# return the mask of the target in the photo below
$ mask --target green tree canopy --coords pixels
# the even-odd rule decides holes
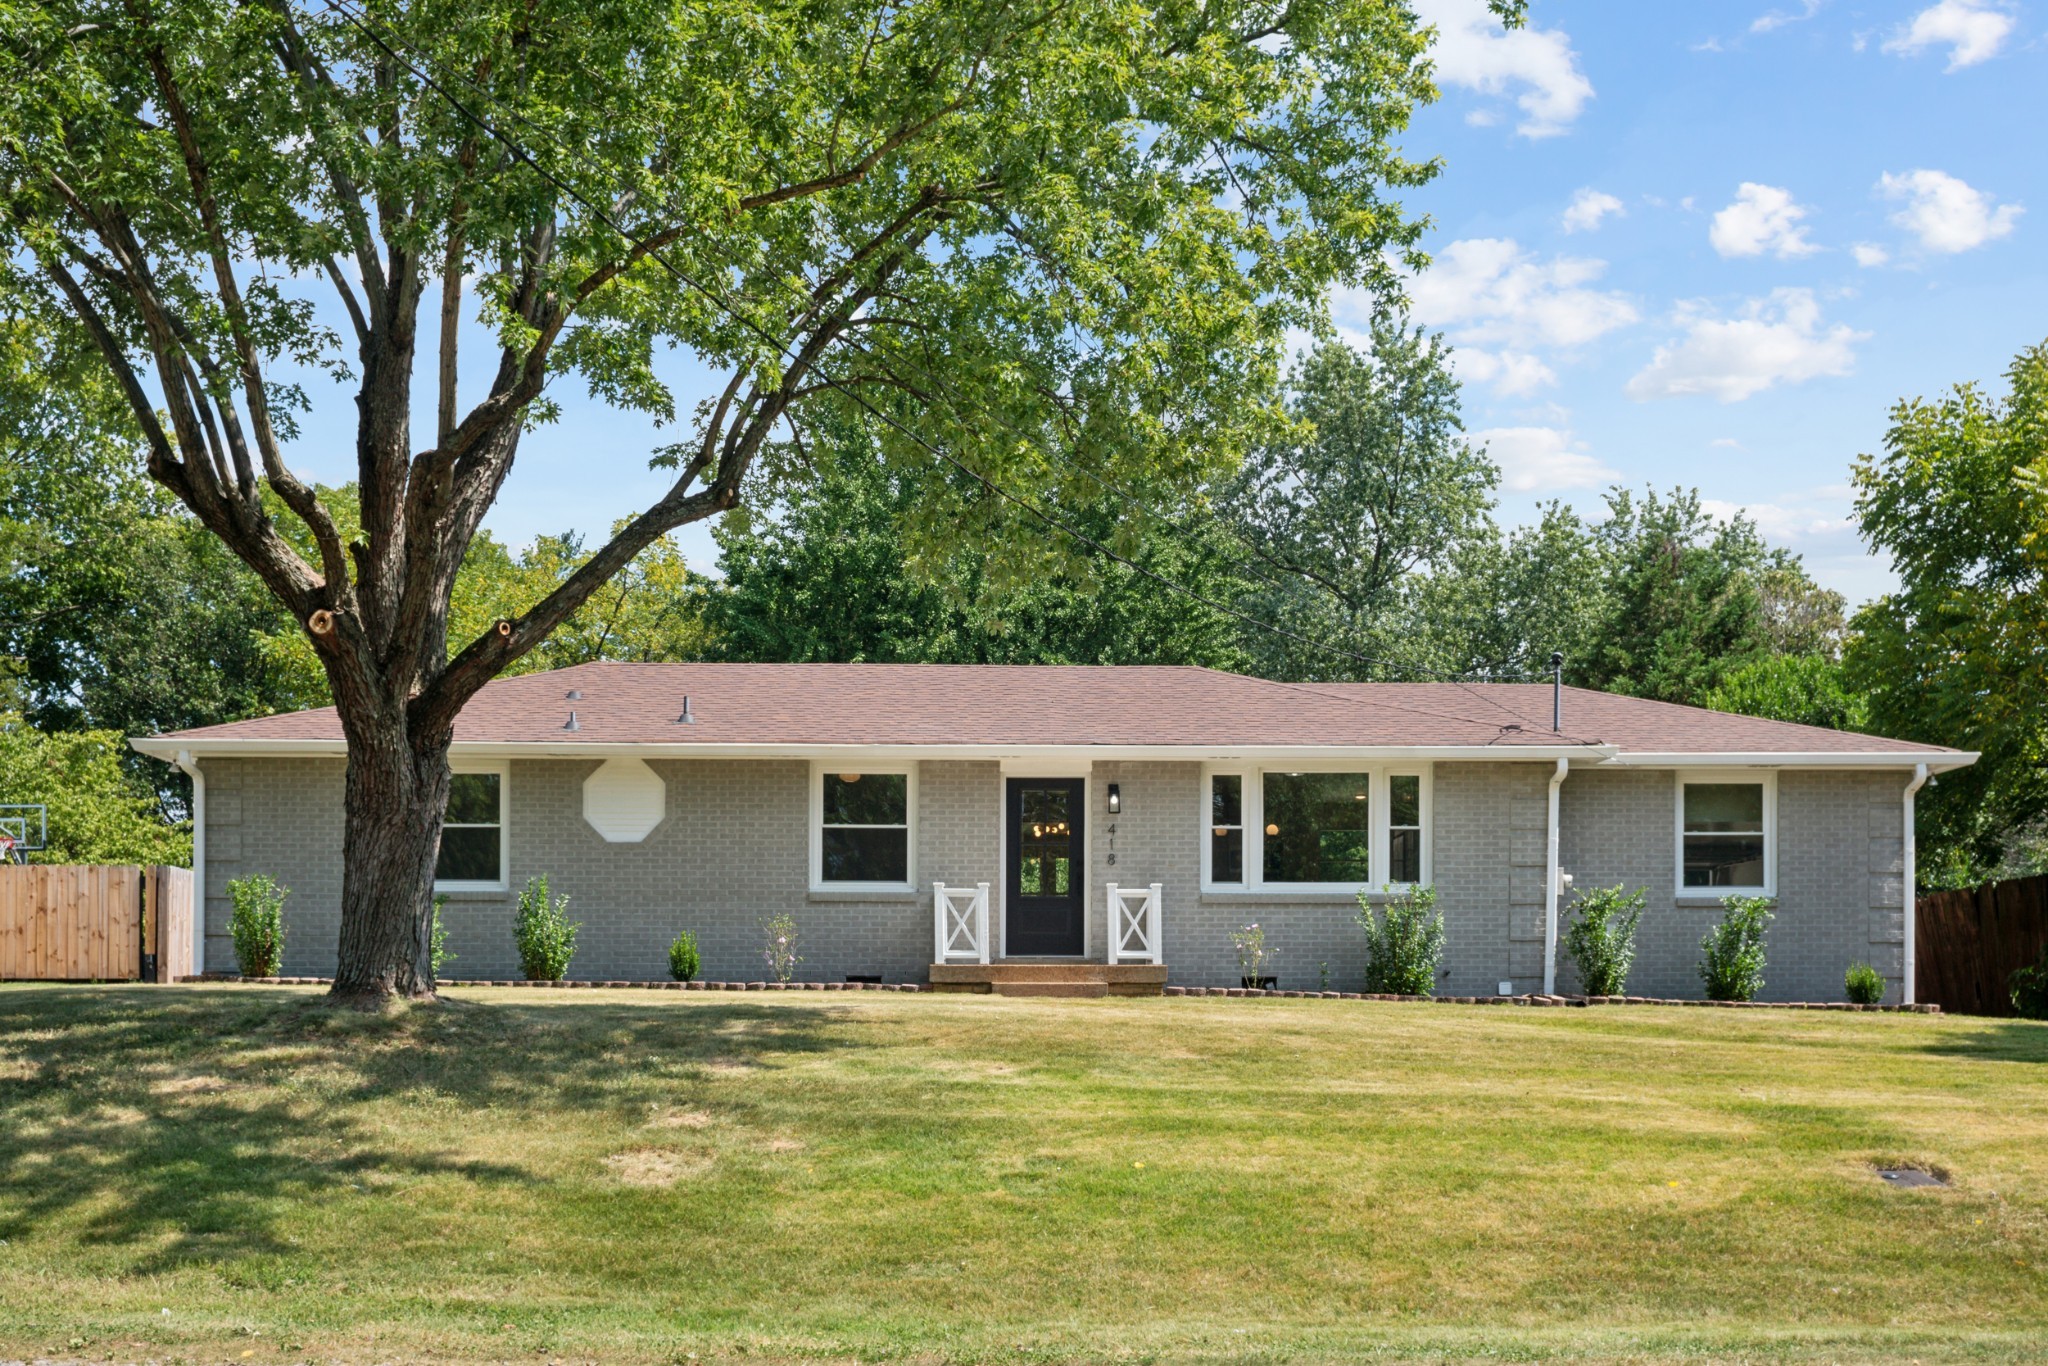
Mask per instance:
[[[1396,197],[1435,172],[1396,144],[1415,104],[1431,97],[1424,28],[1397,0],[1176,0],[1148,7],[1084,0],[1044,10],[937,0],[859,0],[823,7],[770,0],[348,0],[305,10],[277,0],[47,0],[0,9],[0,256],[35,267],[13,292],[91,335],[134,420],[152,474],[235,552],[311,636],[349,741],[338,996],[428,995],[429,894],[454,716],[481,685],[538,645],[661,535],[740,504],[770,434],[836,407],[882,418],[885,448],[947,465],[910,525],[930,541],[973,539],[992,523],[989,484],[1058,506],[1081,503],[1105,476],[1152,497],[1228,467],[1274,424],[1269,392],[1288,330],[1323,326],[1326,291],[1343,282],[1389,296],[1422,231]],[[552,418],[549,383],[585,383],[601,400],[690,428],[654,454],[676,481],[533,605],[465,642],[450,637],[455,580],[530,423]],[[355,390],[358,535],[347,535],[286,456],[311,401],[286,365]],[[669,346],[685,347],[727,377],[718,395],[690,417],[655,365]],[[438,304],[432,434],[415,443],[410,420],[424,306]],[[458,392],[460,322],[479,314],[493,336],[492,379],[480,395]],[[315,283],[333,291],[348,332],[331,333],[308,300]],[[272,513],[267,489],[308,532],[307,554]],[[1034,551],[990,538],[996,555]],[[1520,0],[1489,0],[1510,21]]]
[[[166,823],[153,797],[124,770],[121,760],[127,749],[124,736],[112,731],[87,731],[46,734],[26,725],[18,714],[0,713],[0,804],[46,806],[48,842],[45,850],[30,856],[33,861],[49,863],[155,863],[190,865],[191,837],[189,825]]]
[[[1921,806],[1927,832],[1922,876],[1932,885],[1968,885],[2006,860],[2008,846],[2048,812],[2048,580],[2048,343],[2022,351],[2007,371],[2008,393],[1998,399],[1967,383],[1937,400],[1904,400],[1893,409],[1883,454],[1862,456],[1856,467],[1857,513],[1866,541],[1891,557],[1900,588],[1857,613],[1846,658],[1853,684],[1868,697],[1873,724],[1884,733],[1982,751],[1978,765],[1939,777]]]

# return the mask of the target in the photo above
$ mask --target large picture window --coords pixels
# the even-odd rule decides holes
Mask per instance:
[[[1370,775],[1366,773],[1267,773],[1263,774],[1263,881],[1267,883],[1365,883],[1371,880],[1371,826]]]
[[[1775,785],[1766,777],[1687,776],[1681,779],[1679,790],[1679,891],[1723,895],[1733,892],[1769,893],[1775,884],[1772,870]]]
[[[1425,882],[1429,876],[1428,773],[1374,766],[1332,767],[1320,769],[1214,769],[1204,774],[1207,800],[1202,885],[1220,890],[1279,890],[1337,892]]]
[[[505,775],[503,770],[459,772],[452,773],[435,873],[436,886],[448,889],[495,889],[505,885]]]
[[[828,885],[870,885],[907,886],[910,879],[910,777],[906,772],[884,773],[848,770],[823,771],[819,776],[820,813],[818,882]]]

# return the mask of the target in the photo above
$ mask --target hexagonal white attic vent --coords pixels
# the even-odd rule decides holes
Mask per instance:
[[[583,802],[585,820],[608,842],[640,842],[659,825],[665,814],[665,782],[642,761],[634,758],[614,758],[607,761],[585,780]]]

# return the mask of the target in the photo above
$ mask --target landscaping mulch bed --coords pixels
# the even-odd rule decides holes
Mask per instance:
[[[1934,1014],[1942,1013],[1939,1004],[1863,1005],[1845,1002],[1744,1002],[1626,996],[1541,995],[1433,996],[1167,985],[1162,991],[1168,997],[1305,999],[1537,1007],[1648,1006]],[[680,991],[870,991],[932,993],[925,983],[668,981],[591,980],[541,981],[485,979],[446,979],[440,986],[472,988],[625,989]],[[210,972],[179,981],[272,985],[327,986],[332,980],[322,977],[245,977],[229,973]]]

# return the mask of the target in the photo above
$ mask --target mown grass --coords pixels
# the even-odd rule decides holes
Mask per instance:
[[[2048,1026],[1896,1016],[1636,1009],[1526,1010],[1296,1001],[1095,1001],[454,991],[445,1007],[375,1018],[328,1012],[292,989],[0,987],[0,1350],[97,1358],[682,1361],[723,1357],[951,1361],[1533,1358],[2037,1359],[2048,1342]],[[1915,1162],[1951,1173],[1953,1190],[1903,1193],[1873,1178],[1874,1162]]]

